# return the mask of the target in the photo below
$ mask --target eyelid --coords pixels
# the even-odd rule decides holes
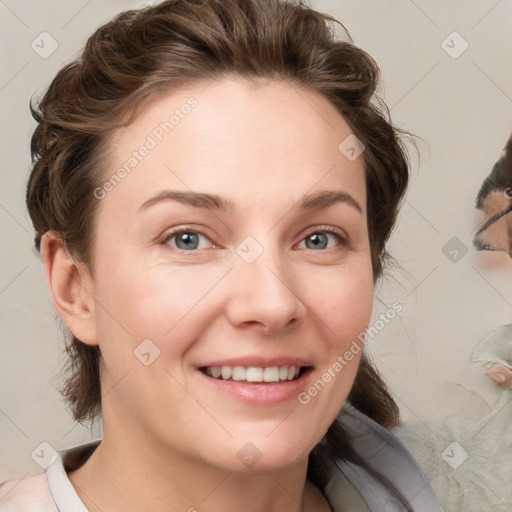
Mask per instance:
[[[189,225],[184,225],[172,229],[164,233],[161,238],[160,244],[167,244],[172,238],[181,233],[190,232],[202,235],[209,240],[212,244],[213,248],[217,247],[210,234],[201,228]],[[182,253],[192,253],[200,250],[198,249],[190,250],[188,251],[182,250],[178,248],[172,248]]]
[[[319,232],[327,232],[337,234],[341,237],[347,239],[348,239],[348,237],[342,229],[329,225],[316,225],[309,228],[307,228],[305,237],[312,233]]]

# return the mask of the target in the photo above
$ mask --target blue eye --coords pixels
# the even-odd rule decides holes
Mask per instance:
[[[320,249],[325,249],[327,246],[329,241],[328,239],[328,235],[325,233],[314,233],[310,235],[309,235],[305,238],[306,244],[307,247],[308,245],[308,240],[312,245],[313,243],[313,247],[309,247],[307,248]]]
[[[301,240],[301,244],[305,242],[305,248],[316,252],[335,248],[339,246],[343,247],[348,246],[348,241],[341,230],[327,226],[323,227],[317,227],[315,231],[311,231]],[[183,227],[181,229],[173,231],[166,236],[162,243],[170,246],[182,252],[192,252],[208,248],[208,242],[205,246],[201,246],[201,239],[208,241],[212,249],[216,247],[207,235],[200,230]],[[329,245],[329,238],[336,240],[336,243]]]
[[[200,249],[199,245],[200,237],[208,238],[206,235],[200,232],[189,230],[183,230],[183,229],[169,234],[165,241],[168,245],[174,238],[176,240],[175,245],[171,245],[182,251],[192,251]]]
[[[329,241],[329,236],[334,237],[339,244],[343,246],[347,245],[347,241],[345,237],[336,229],[330,228],[324,228],[310,233],[303,239],[306,244],[306,248],[316,251],[324,249],[329,249],[333,247],[328,247]],[[308,245],[308,242],[312,242]]]

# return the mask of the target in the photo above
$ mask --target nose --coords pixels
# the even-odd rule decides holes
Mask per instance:
[[[266,335],[275,334],[298,323],[303,318],[307,311],[307,307],[303,300],[299,282],[294,274],[294,268],[282,251],[262,247],[262,252],[253,262],[251,258],[246,258],[242,250],[234,255],[234,268],[229,274],[229,290],[227,308],[227,316],[231,323],[239,328],[252,328]]]

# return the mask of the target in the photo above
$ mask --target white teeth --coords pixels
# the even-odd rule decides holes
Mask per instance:
[[[249,367],[246,371],[246,380],[249,382],[262,382],[263,380],[263,369],[261,368]]]
[[[260,382],[267,382],[265,383],[293,380],[299,376],[300,371],[300,367],[293,366],[273,367],[249,367],[237,366],[233,367],[225,366],[220,367],[215,366],[211,367],[206,367],[205,372],[208,376],[219,379],[226,380],[231,379],[235,381]]]
[[[239,381],[246,380],[246,371],[245,367],[237,366],[233,368],[232,375],[232,379],[236,381]]]
[[[264,369],[263,374],[263,381],[266,382],[275,382],[279,381],[279,368],[277,367],[269,367]]]
[[[232,371],[231,367],[226,366],[222,366],[221,369],[221,371],[222,379],[227,380],[232,377]]]

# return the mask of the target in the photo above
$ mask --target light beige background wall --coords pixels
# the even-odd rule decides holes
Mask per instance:
[[[404,306],[400,316],[393,319],[367,345],[388,381],[407,420],[433,418],[453,414],[473,419],[483,416],[496,400],[496,392],[485,377],[469,364],[471,350],[491,329],[510,322],[512,301],[512,263],[505,254],[477,256],[470,243],[475,226],[474,197],[512,131],[512,30],[512,1],[487,0],[429,1],[424,0],[315,0],[311,5],[342,20],[357,43],[375,57],[383,72],[383,94],[395,123],[419,136],[420,161],[413,153],[413,181],[389,247],[404,270],[396,271],[378,288],[374,320],[396,300]],[[44,91],[59,68],[74,57],[92,31],[119,11],[145,4],[139,1],[57,0],[0,0],[1,75],[0,82],[1,125],[0,250],[0,481],[42,471],[30,455],[44,441],[60,449],[102,434],[97,427],[93,432],[73,422],[55,388],[63,359],[61,336],[47,292],[40,262],[32,252],[32,229],[24,204],[24,189],[30,166],[29,139],[34,126],[27,107],[30,96]],[[456,247],[457,257],[448,253]]]

